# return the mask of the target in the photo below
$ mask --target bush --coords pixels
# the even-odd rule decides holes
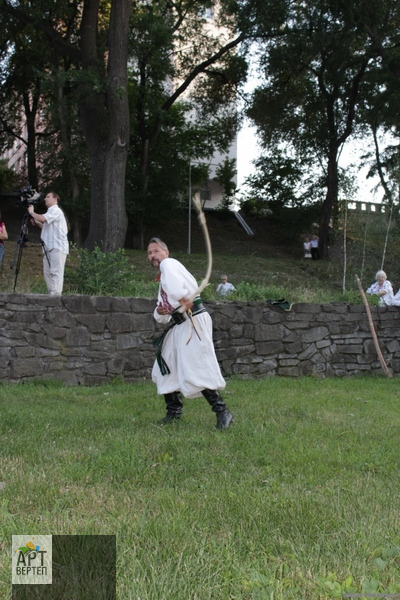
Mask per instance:
[[[93,251],[75,248],[79,262],[78,268],[73,271],[68,273],[68,279],[71,287],[77,293],[91,295],[107,295],[111,296],[120,295],[124,295],[123,291],[130,285],[133,278],[133,268],[125,254],[124,250],[119,250],[113,253],[104,253],[97,245]]]

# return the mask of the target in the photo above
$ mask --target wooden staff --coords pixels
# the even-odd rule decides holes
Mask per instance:
[[[365,306],[368,318],[370,328],[373,339],[378,357],[383,370],[386,376],[389,378],[393,377],[393,373],[391,371],[388,367],[381,352],[371,313],[368,301],[365,294],[360,280],[357,274],[356,276],[356,281]]]

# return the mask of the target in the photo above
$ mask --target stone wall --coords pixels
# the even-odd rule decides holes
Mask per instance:
[[[154,300],[134,298],[120,298],[77,296],[66,296],[55,298],[43,295],[2,294],[0,300],[0,382],[14,382],[48,378],[58,379],[70,384],[94,385],[109,382],[118,377],[126,381],[149,379],[155,354],[151,342],[154,335],[163,329],[156,325],[152,315]],[[338,303],[326,305],[308,304],[295,304],[289,312],[265,303],[208,302],[208,308],[213,318],[215,347],[224,375],[234,374],[243,377],[319,375],[324,376],[352,376],[367,373],[382,373],[373,342],[364,306]],[[400,309],[396,307],[383,308],[371,307],[377,333],[386,362],[395,374],[400,373]]]

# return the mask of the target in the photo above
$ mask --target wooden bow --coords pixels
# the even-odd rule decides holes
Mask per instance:
[[[201,203],[200,194],[196,194],[193,198],[193,203],[197,212],[198,219],[202,229],[204,235],[206,246],[207,251],[208,263],[207,270],[204,278],[197,290],[190,296],[189,300],[193,302],[197,296],[199,296],[201,293],[209,283],[210,278],[212,269],[212,252],[211,243],[204,213]],[[177,312],[185,312],[186,309],[184,305],[182,305],[177,309]]]

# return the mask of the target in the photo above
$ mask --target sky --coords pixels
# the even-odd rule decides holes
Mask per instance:
[[[243,186],[245,178],[250,175],[255,173],[255,168],[252,161],[258,157],[261,151],[257,143],[256,129],[247,121],[238,134],[237,147],[237,172],[238,188],[246,189]],[[368,169],[364,168],[358,173],[357,182],[359,188],[355,200],[363,202],[372,202],[381,203],[382,192],[374,193],[373,189],[378,183],[378,178],[366,179]],[[356,163],[360,156],[365,150],[365,141],[360,143],[353,142],[349,142],[343,150],[339,163],[342,168],[350,168],[351,163]]]
[[[258,157],[261,152],[257,142],[256,129],[247,118],[239,132],[237,142],[237,183],[238,187],[245,191],[244,180],[250,175],[255,173],[255,168],[252,161]],[[355,200],[363,202],[381,202],[382,192],[375,193],[372,191],[379,181],[377,177],[366,181],[367,167],[358,172],[357,183],[359,188]],[[370,142],[348,142],[345,146],[342,152],[339,163],[340,167],[345,168],[356,162],[365,150],[365,144]],[[249,94],[260,82],[256,68],[256,60],[253,54],[253,60],[251,61],[250,74],[244,89],[244,94]]]

